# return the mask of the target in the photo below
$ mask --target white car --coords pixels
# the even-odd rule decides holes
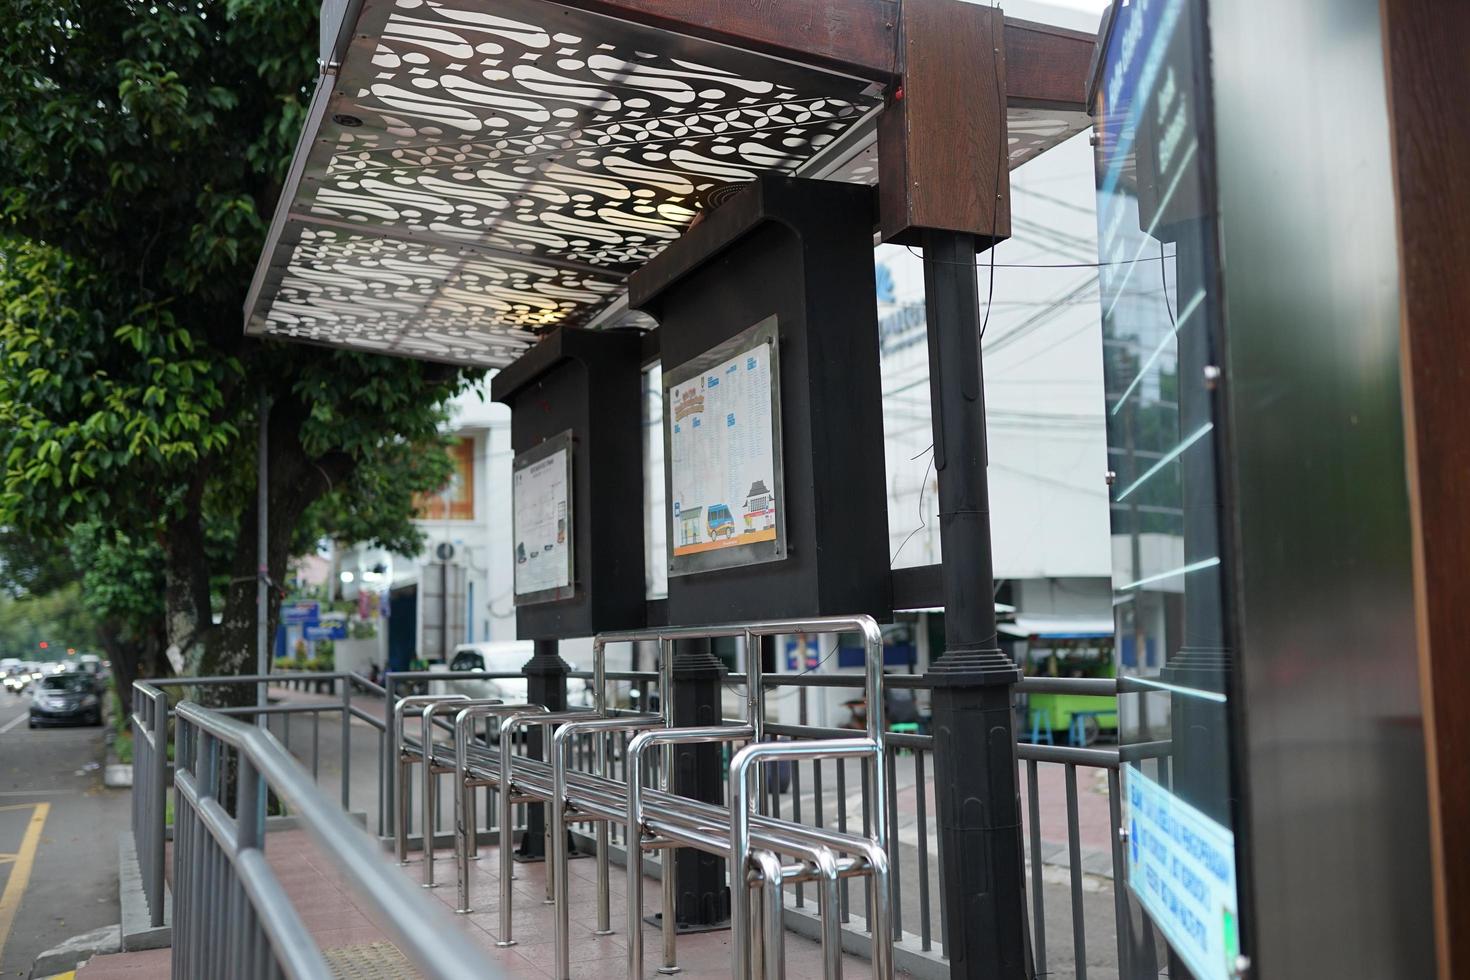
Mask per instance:
[[[527,701],[527,680],[520,672],[535,651],[531,641],[469,643],[458,645],[447,669],[448,673],[480,672],[515,675],[507,677],[430,682],[430,690],[434,694],[455,693],[464,694],[473,699],[498,699],[507,703],[522,703]],[[570,678],[567,683],[567,702],[569,708],[593,707],[592,682]]]

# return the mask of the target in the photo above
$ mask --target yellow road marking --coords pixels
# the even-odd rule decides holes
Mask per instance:
[[[49,813],[49,802],[0,807],[0,810],[11,810],[29,807],[34,808],[3,893],[0,893],[0,955],[3,952],[28,883],[44,825]]]

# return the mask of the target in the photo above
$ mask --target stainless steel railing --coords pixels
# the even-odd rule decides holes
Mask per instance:
[[[1120,969],[1126,962],[1126,886],[1118,833],[1121,827],[1119,766],[1131,758],[1156,758],[1167,752],[1167,744],[1091,747],[1032,745],[1024,742],[1017,745],[1017,764],[1022,769],[1030,893],[1024,897],[1038,970],[1058,967],[1056,950],[1048,948],[1048,914],[1062,901],[1062,922],[1070,915],[1070,949],[1076,976],[1086,980],[1088,941],[1114,947]],[[889,826],[897,835],[900,797],[914,818],[893,848],[891,920],[893,938],[904,949],[930,958],[942,969],[947,941],[942,882],[944,861],[926,788],[933,772],[934,739],[926,734],[887,733],[883,763],[890,789],[883,804]],[[879,803],[866,771],[841,759],[792,762],[780,776],[768,776],[760,812],[819,828],[868,833]],[[1109,696],[1129,690],[1127,679],[1026,677],[1018,686],[1017,695],[1051,693]],[[763,688],[861,689],[866,679],[860,674],[767,674],[759,680]],[[845,877],[838,884],[842,925],[865,939],[870,935],[871,897],[864,893],[855,906]],[[853,730],[808,725],[800,724],[765,723],[765,735],[780,741],[851,737]],[[1086,773],[1106,773],[1108,810],[1105,817],[1085,813],[1080,805]],[[1107,873],[1081,845],[1085,835],[1105,839],[1113,877],[1088,880],[1090,870]],[[628,732],[614,737],[610,777],[627,781]],[[607,677],[645,688],[658,682],[656,672],[607,672]],[[887,688],[924,690],[928,686],[922,674],[885,676]],[[812,909],[812,887],[798,878],[791,907],[799,912]],[[1100,926],[1098,915],[1084,916],[1086,909],[1103,902],[1112,908],[1113,929]],[[622,824],[610,824],[613,844],[627,846]],[[747,684],[745,675],[731,672],[724,679],[732,688]],[[1055,811],[1064,813],[1065,825],[1057,826]],[[1157,758],[1165,778],[1168,759]]]
[[[1120,837],[1121,819],[1119,765],[1128,758],[1156,756],[1168,746],[1082,747],[1017,744],[1017,762],[1025,775],[1024,805],[1031,888],[1025,897],[1038,976],[1056,966],[1047,946],[1047,892],[1059,890],[1044,879],[1048,845],[1062,842],[1043,839],[1042,786],[1054,780],[1041,778],[1050,769],[1061,768],[1065,818],[1066,889],[1070,903],[1073,970],[1080,980],[1087,977],[1087,905],[1105,901],[1112,905],[1114,929],[1096,938],[1115,946],[1119,969],[1125,967],[1127,902]],[[933,830],[927,791],[935,741],[929,735],[889,733],[884,763],[892,790],[881,804],[860,770],[855,784],[843,762],[794,764],[785,778],[768,784],[764,811],[819,826],[867,825],[880,805],[887,811],[890,825],[897,827],[900,794],[913,808],[914,822],[907,827],[906,841],[894,847],[892,928],[895,942],[943,961],[946,946],[942,843]],[[1086,888],[1081,839],[1085,826],[1079,803],[1079,773],[1106,771],[1108,784],[1107,844],[1112,866],[1111,888]],[[1017,693],[1117,694],[1123,685],[1111,679],[1025,678]],[[817,688],[858,688],[864,681],[859,675],[767,675],[761,682],[768,687]],[[848,729],[768,723],[766,732],[777,739],[802,740],[852,734]],[[892,675],[886,678],[889,688],[926,689],[923,675]],[[843,881],[840,899],[845,928],[856,914]],[[809,897],[798,882],[794,906],[798,911],[809,906]],[[867,935],[870,901],[865,896],[860,934]],[[731,673],[726,680],[741,684],[743,676]]]
[[[383,857],[374,841],[320,791],[314,780],[271,733],[187,701],[177,706],[176,766],[175,915],[172,969],[175,980],[220,976],[324,980],[335,976],[264,857],[267,796],[273,794],[300,820],[333,867],[351,887],[356,901],[383,926],[418,974],[437,980],[499,975],[439,911]]]
[[[168,727],[169,709],[165,692],[142,683],[135,686],[131,722],[134,758],[133,766],[134,786],[131,803],[131,828],[152,928],[162,927],[165,920],[165,852],[167,793],[171,780],[171,770],[168,758]]]

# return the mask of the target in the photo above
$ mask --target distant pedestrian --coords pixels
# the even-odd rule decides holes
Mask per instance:
[[[380,685],[380,670],[378,665],[374,662],[370,663],[369,676],[369,681],[375,685]]]

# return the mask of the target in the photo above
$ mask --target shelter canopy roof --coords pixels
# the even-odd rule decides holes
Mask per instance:
[[[875,118],[883,99],[878,72],[820,67],[547,0],[328,0],[322,11],[322,73],[246,305],[246,330],[252,334],[481,366],[504,366],[553,325],[596,326],[625,317],[624,278],[683,232],[712,197],[765,171],[876,184]],[[1007,110],[1012,168],[1087,126],[1082,105],[1047,105],[1012,97]]]

